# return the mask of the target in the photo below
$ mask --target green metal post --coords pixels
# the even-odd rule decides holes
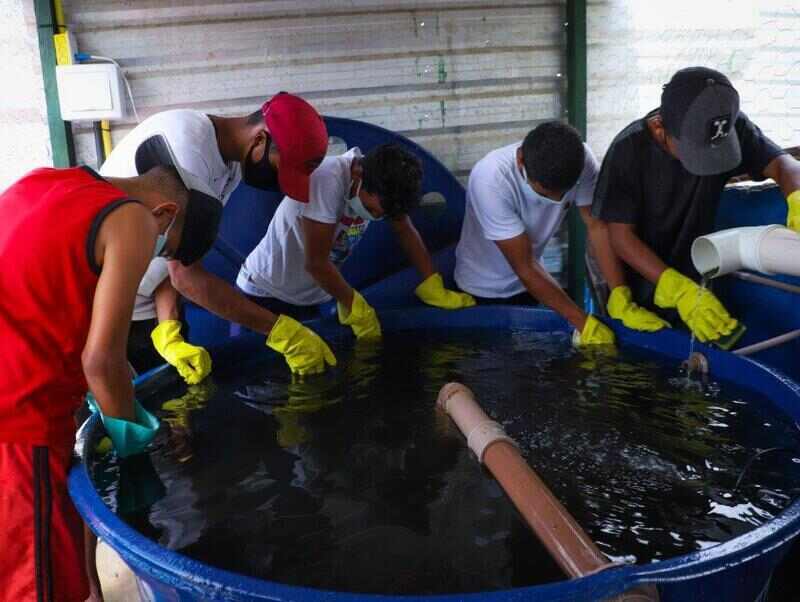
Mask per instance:
[[[61,118],[55,72],[56,58],[53,36],[57,31],[54,7],[51,0],[34,0],[34,5],[45,95],[50,136],[52,149],[53,163],[55,167],[67,167],[75,164],[74,146],[70,125]]]
[[[586,0],[567,0],[567,106],[569,122],[577,129],[585,141],[587,132],[587,39]],[[573,300],[581,307],[585,307],[586,301],[584,293],[586,273],[585,266],[586,230],[577,208],[573,207],[569,215],[568,230],[569,241],[568,252],[568,291]]]

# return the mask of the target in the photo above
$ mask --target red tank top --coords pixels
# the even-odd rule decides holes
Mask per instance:
[[[74,414],[87,388],[82,369],[81,355],[89,330],[93,298],[100,271],[94,259],[95,238],[102,221],[113,209],[129,201],[124,193],[87,168],[54,169],[44,168],[30,172],[0,195],[0,340],[0,442],[20,442],[51,445],[70,444],[75,434]]]

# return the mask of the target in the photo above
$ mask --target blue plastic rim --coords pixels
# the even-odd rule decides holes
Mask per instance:
[[[69,474],[69,490],[78,510],[92,530],[116,550],[137,576],[143,599],[170,601],[197,600],[326,600],[349,601],[399,600],[484,600],[488,602],[532,600],[564,601],[601,600],[617,595],[638,584],[655,583],[663,601],[710,600],[730,601],[763,600],[773,568],[786,553],[790,540],[800,532],[800,501],[796,501],[772,521],[725,543],[694,553],[651,564],[616,567],[586,578],[518,589],[463,595],[395,597],[321,591],[258,580],[211,567],[159,546],[129,527],[107,508],[93,486],[88,470],[94,449],[93,440],[102,432],[99,420],[93,415],[78,432],[78,447],[81,461]],[[410,308],[381,311],[382,327],[387,331],[426,328],[468,328],[485,327],[556,332],[567,332],[568,325],[553,312],[530,308],[493,306],[450,312],[428,308]],[[762,392],[787,414],[800,422],[800,388],[794,382],[760,363],[699,345],[698,349],[708,358],[714,377]],[[614,325],[620,344],[647,349],[678,361],[685,359],[689,342],[685,335],[671,331],[654,334],[635,333]],[[248,334],[229,341],[219,348],[221,361],[232,360],[244,350],[256,346],[263,349],[261,337]],[[332,319],[322,319],[308,324],[324,337],[342,328]],[[165,372],[162,368],[143,375],[138,382],[139,386],[151,383]]]

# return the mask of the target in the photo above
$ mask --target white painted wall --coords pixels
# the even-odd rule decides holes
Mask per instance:
[[[784,147],[800,145],[800,1],[793,0],[672,0],[668,2],[645,0],[590,0],[588,8],[588,141],[593,150],[602,155],[615,135],[629,123],[659,105],[662,85],[680,68],[696,65],[712,67],[726,73],[740,93],[742,109],[777,143]]]
[[[742,94],[742,108],[781,146],[800,146],[800,2],[796,0],[672,0],[668,3],[648,0],[590,0],[588,13],[589,65],[588,134],[590,146],[601,156],[619,129],[659,104],[661,86],[677,68],[695,64],[712,66],[728,74]],[[32,167],[52,164],[32,0],[0,0],[0,79],[3,83],[0,98],[0,190]],[[413,136],[419,128],[420,142],[444,158],[462,177],[490,141],[501,142],[489,108],[464,102],[460,88],[448,88],[442,100],[474,115],[455,123],[459,137],[472,138],[467,144],[453,146],[452,132],[440,137],[431,126],[434,111],[409,91],[401,104],[384,89],[369,95],[369,74],[364,65],[338,75],[334,86],[322,86],[318,76],[291,83],[300,90],[304,81],[325,111],[374,121]],[[206,44],[207,55],[185,39],[165,39],[163,49],[151,48],[158,38],[146,40],[152,56],[165,57],[158,61],[122,55],[121,47],[106,48],[98,40],[120,40],[108,19],[84,24],[80,22],[109,7],[107,3],[98,1],[66,2],[83,42],[92,51],[116,51],[133,76],[133,87],[145,114],[159,109],[192,103],[185,98],[172,98],[180,89],[202,94],[202,105],[209,110],[239,112],[257,105],[264,92],[230,103],[227,91],[210,100],[208,86],[160,88],[151,82],[161,81],[161,71],[181,73],[184,61],[194,61],[204,69],[214,63],[229,63],[237,52],[217,53]],[[525,129],[523,121],[559,114],[558,96],[538,90],[559,67],[553,52],[488,52],[477,60],[473,51],[464,54],[464,64],[447,66],[449,72],[480,68],[498,74],[498,81],[484,81],[489,88],[507,83],[511,91],[503,102],[502,119],[513,121],[514,127],[505,126],[503,135],[517,135]],[[520,39],[520,24],[537,31],[530,44],[548,30],[540,18],[510,26],[506,21],[507,34],[494,23],[494,33],[484,41],[489,50]],[[340,100],[342,82],[351,84],[353,77],[363,77],[358,103]],[[118,11],[119,27],[139,26],[173,9],[165,8],[159,13],[131,21],[132,9]],[[82,160],[94,163],[93,143],[86,132],[78,135],[78,154]],[[523,9],[532,14],[552,15],[553,4],[538,0]],[[284,50],[296,59],[297,48],[320,39],[310,35],[285,44]],[[411,126],[401,119],[417,110],[421,118]],[[429,87],[427,62],[421,61],[421,81]],[[536,63],[529,74],[517,64],[521,60]],[[324,43],[323,54],[337,47],[334,38]],[[416,26],[432,21],[427,15],[417,14]],[[529,109],[514,114],[511,100]],[[446,45],[431,55],[451,47],[455,39],[448,35]],[[481,20],[473,39],[485,34]],[[269,69],[278,56],[268,57]],[[548,100],[541,108],[536,105],[540,99]],[[280,80],[266,87],[281,86]],[[393,37],[391,45],[402,46]]]
[[[0,191],[4,189],[30,169],[53,164],[47,121],[46,109],[32,0],[0,0],[0,83],[0,158]]]

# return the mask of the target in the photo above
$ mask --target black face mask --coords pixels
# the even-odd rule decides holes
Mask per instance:
[[[270,143],[266,142],[265,151],[261,160],[257,163],[252,160],[252,150],[246,159],[243,165],[243,179],[246,184],[255,188],[267,191],[282,193],[278,179],[278,172],[269,161],[269,151]]]

